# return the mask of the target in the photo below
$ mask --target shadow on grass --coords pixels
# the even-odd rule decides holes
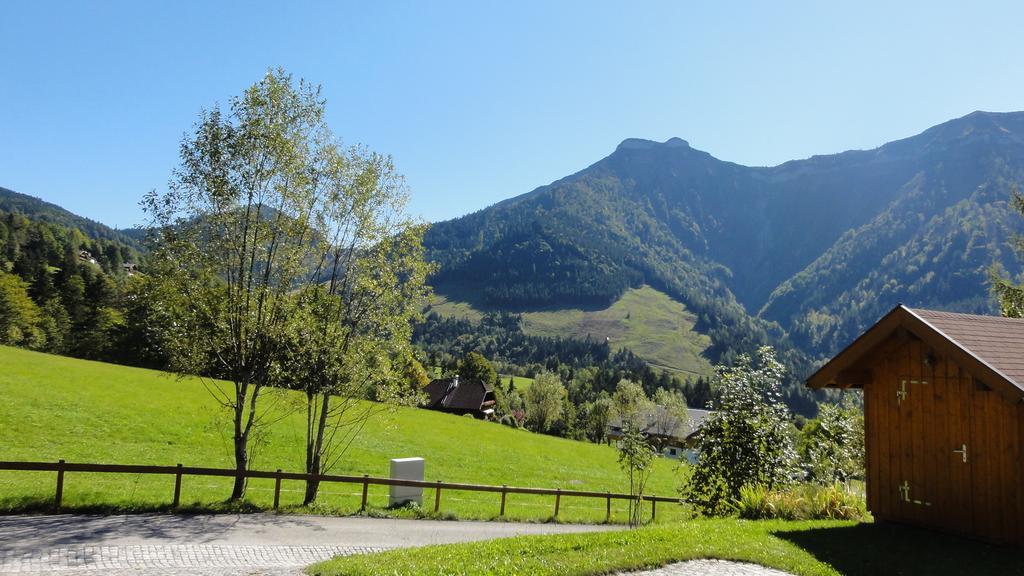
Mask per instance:
[[[109,504],[105,503],[78,503],[57,507],[53,498],[23,497],[0,499],[0,515],[75,514],[106,515],[122,514],[169,513],[189,515],[235,513],[242,514],[265,512],[269,511],[248,501],[185,504],[175,507],[168,503],[152,504],[140,503],[136,504],[128,503]]]
[[[803,530],[776,530],[773,535],[797,545],[823,562],[830,564],[840,573],[849,576],[895,576],[926,575],[930,576],[963,575],[1024,575],[1024,549],[994,546],[950,535],[888,523],[863,523],[854,526]]]
[[[281,506],[279,511],[247,501],[232,502],[226,501],[185,503],[175,508],[169,503],[76,503],[66,504],[57,509],[53,498],[43,497],[9,497],[0,499],[0,516],[69,514],[74,515],[99,515],[164,514],[184,516],[193,516],[223,514],[254,514],[261,513],[298,516],[309,515],[344,517],[364,517],[384,519],[403,519],[461,521],[484,521],[529,524],[584,524],[623,525],[623,522],[595,522],[583,520],[568,520],[552,517],[525,518],[497,516],[475,516],[461,517],[455,513],[442,511],[437,512],[412,504],[389,507],[379,507],[371,506],[365,511],[338,508],[317,503],[308,506],[292,505]]]

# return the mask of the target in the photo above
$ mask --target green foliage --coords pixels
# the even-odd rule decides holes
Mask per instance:
[[[612,397],[612,408],[614,415],[622,421],[623,429],[629,427],[636,430],[642,429],[645,412],[650,408],[650,403],[642,387],[634,382],[624,379],[619,381]]]
[[[32,219],[20,213],[0,212],[0,274],[4,274],[3,289],[4,343],[88,358],[133,363],[138,359],[126,351],[139,342],[136,335],[129,336],[124,330],[125,290],[129,278],[120,263],[124,261],[138,262],[138,254],[130,247],[107,237],[89,238],[76,228],[66,228],[53,222],[78,221],[66,218],[44,218],[57,213],[41,209],[36,204],[54,207],[28,197],[32,202],[11,204],[0,190],[0,206],[34,209]],[[109,237],[121,237],[108,228]]]
[[[136,230],[114,230],[103,224],[74,214],[61,207],[34,197],[0,187],[0,212],[15,213],[22,215],[37,223],[43,223],[57,229],[76,229],[103,248],[90,251],[95,255],[106,255],[113,270],[119,270],[120,264],[117,260],[126,256],[126,251],[138,250],[141,248]],[[118,247],[111,251],[110,246]],[[128,260],[134,263],[138,260]]]
[[[602,395],[591,402],[583,403],[577,415],[582,437],[593,442],[602,442],[606,440],[609,425],[613,416],[613,402],[607,395]]]
[[[337,425],[360,431],[362,415],[352,419],[348,404],[329,406],[334,395],[353,400],[364,398],[391,399],[396,391],[407,391],[397,368],[409,357],[410,322],[416,319],[427,294],[425,279],[431,268],[423,262],[422,228],[404,215],[408,193],[390,158],[356,147],[342,148],[324,121],[326,105],[317,88],[278,69],[232,99],[228,111],[206,110],[181,144],[181,162],[167,192],[148,194],[143,203],[152,225],[152,275],[159,288],[152,293],[169,297],[160,303],[174,320],[166,339],[172,366],[178,373],[220,376],[234,383],[232,392],[215,396],[231,415],[236,469],[245,470],[261,423],[259,400],[262,388],[276,384],[304,388],[307,398],[307,472],[324,472],[334,456],[329,438],[339,438],[334,448],[346,446],[347,437],[334,434]],[[243,475],[237,475],[231,498],[240,499],[246,487]],[[307,488],[307,501],[315,496],[315,486]]]
[[[684,492],[687,499],[703,512],[712,515],[729,513],[732,503],[740,498],[740,490],[745,486],[763,485],[770,490],[790,483],[796,457],[790,434],[789,412],[781,400],[780,385],[784,370],[768,347],[759,350],[756,363],[750,357],[742,356],[735,367],[719,367],[716,383],[721,395],[713,413],[705,420],[697,434],[698,459]]]
[[[1024,317],[1024,284],[1016,284],[1004,276],[1004,271],[997,263],[989,270],[989,278],[993,293],[999,303],[1001,313],[1004,317],[1019,318]],[[1024,198],[1016,186],[1012,190],[1013,209],[1020,215],[1024,215]],[[1024,237],[1017,236],[1015,245],[1018,255],[1024,255]]]
[[[818,417],[807,422],[801,431],[797,447],[797,451],[807,479],[820,484],[829,485],[846,482],[852,479],[864,479],[864,421],[862,412],[858,407],[823,404],[820,409]]]
[[[46,336],[42,325],[43,319],[38,307],[31,299],[28,294],[28,285],[16,276],[0,272],[0,343],[36,349],[43,348],[46,343]]]
[[[656,453],[647,441],[645,434],[637,427],[636,422],[625,420],[622,436],[617,442],[616,447],[619,453],[619,465],[628,477],[629,481],[631,499],[629,503],[629,523],[631,527],[636,527],[643,523],[645,508],[642,504],[646,486],[651,474]]]
[[[689,421],[686,399],[682,394],[665,389],[657,389],[650,402],[654,405],[648,425],[649,440],[657,450],[664,450],[668,445],[667,437],[680,437],[685,435],[684,431]]]
[[[459,365],[458,373],[461,378],[472,379],[487,383],[492,383],[496,382],[498,377],[497,373],[489,361],[482,355],[476,352],[469,352]]]
[[[567,392],[558,375],[551,373],[542,373],[535,377],[534,382],[526,392],[524,399],[526,411],[527,425],[532,431],[547,432],[552,430],[562,417],[564,406],[567,400]]]

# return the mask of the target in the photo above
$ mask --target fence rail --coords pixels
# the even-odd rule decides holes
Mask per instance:
[[[297,480],[302,481],[317,480],[323,483],[349,483],[362,485],[362,497],[361,510],[367,509],[368,487],[374,485],[431,488],[435,489],[434,513],[440,510],[442,490],[501,493],[500,516],[505,516],[507,494],[522,494],[555,496],[554,517],[558,517],[562,497],[605,499],[606,503],[606,520],[611,518],[611,500],[638,500],[634,495],[620,493],[506,486],[397,479],[380,477],[343,475],[320,475],[278,471],[245,470],[242,475],[246,478],[275,479],[273,509],[279,509],[281,485],[281,480]],[[57,473],[55,499],[55,507],[59,510],[61,506],[66,472],[173,475],[175,479],[172,507],[179,507],[181,494],[181,481],[183,476],[214,476],[235,478],[240,475],[236,469],[230,469],[184,466],[180,464],[168,466],[76,463],[61,461],[52,462],[0,461],[0,471],[48,471]],[[650,502],[652,519],[656,517],[657,502],[680,503],[680,498],[645,495],[640,500]]]

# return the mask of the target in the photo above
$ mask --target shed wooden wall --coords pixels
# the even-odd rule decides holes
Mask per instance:
[[[1021,455],[1024,438],[1024,408],[985,386],[958,364],[931,351],[926,343],[911,336],[893,337],[862,362],[861,368],[870,370],[872,380],[864,386],[868,506],[877,519],[934,528],[997,543],[1024,545],[1024,462]],[[967,445],[967,462],[955,451]],[[900,389],[907,391],[901,401],[898,395]]]

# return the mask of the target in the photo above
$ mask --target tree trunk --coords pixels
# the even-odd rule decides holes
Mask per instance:
[[[234,411],[234,445],[235,467],[236,473],[231,494],[229,501],[238,501],[244,498],[246,486],[246,480],[245,473],[248,467],[248,455],[247,448],[248,434],[243,431],[244,403],[240,401],[236,403]]]
[[[246,486],[246,479],[245,474],[248,465],[247,438],[236,436],[234,449],[235,457],[235,465],[236,474],[230,498],[230,501],[238,501],[244,498]]]
[[[307,399],[312,409],[307,411],[308,419],[316,418],[315,438],[307,438],[307,474],[320,476],[323,472],[324,439],[329,411],[330,394],[326,392],[320,395],[319,413],[315,408],[315,404],[312,403],[314,396],[308,396]],[[306,486],[303,505],[310,505],[316,500],[320,483],[318,478],[306,480]],[[312,430],[314,426],[308,426],[307,430]],[[310,424],[314,423],[310,420]]]

